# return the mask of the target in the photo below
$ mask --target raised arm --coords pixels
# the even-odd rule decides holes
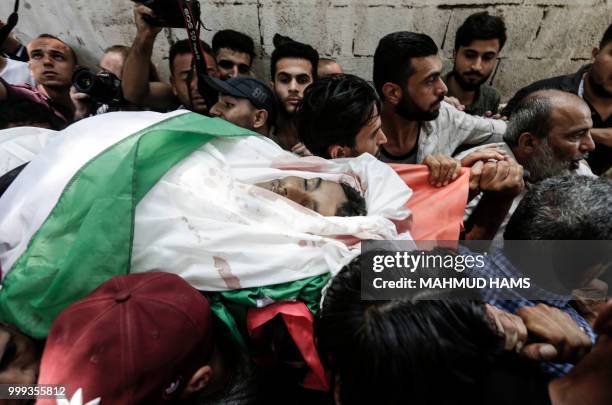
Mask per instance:
[[[165,109],[174,108],[179,104],[169,84],[158,82],[149,82],[150,62],[154,44],[157,34],[161,31],[161,27],[153,26],[146,21],[144,16],[154,17],[153,11],[144,5],[136,3],[134,7],[134,17],[137,28],[137,33],[125,63],[123,72],[122,85],[123,94],[125,99],[139,106],[155,109]]]

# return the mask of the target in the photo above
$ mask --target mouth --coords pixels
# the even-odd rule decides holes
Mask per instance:
[[[43,74],[44,77],[56,77],[57,75],[57,73],[56,72],[48,71],[44,71]]]
[[[287,99],[287,103],[295,105],[300,104],[298,103],[302,100],[299,98],[291,97]]]

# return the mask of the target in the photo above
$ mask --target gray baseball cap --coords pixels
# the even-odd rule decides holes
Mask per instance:
[[[235,97],[248,99],[255,107],[264,109],[268,112],[269,118],[269,122],[274,122],[277,110],[277,105],[275,96],[272,90],[262,81],[258,79],[250,77],[244,77],[240,76],[231,78],[225,81],[207,76],[206,79],[211,86],[222,94],[226,94]]]

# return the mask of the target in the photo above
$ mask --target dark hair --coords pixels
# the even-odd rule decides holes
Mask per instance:
[[[346,183],[342,182],[340,184],[343,190],[348,201],[344,203],[340,206],[334,216],[350,217],[355,216],[363,216],[367,215],[366,201],[362,195],[359,192]]]
[[[610,24],[604,33],[600,42],[599,47],[600,50],[604,48],[608,43],[612,42],[612,24]]]
[[[504,239],[509,240],[612,240],[612,180],[575,175],[567,175],[547,179],[537,183],[531,188],[522,199],[507,225],[504,234]]]
[[[540,93],[527,96],[518,105],[512,115],[512,119],[508,121],[508,125],[503,137],[504,141],[511,146],[517,146],[520,135],[527,132],[541,139],[545,139],[550,131],[551,125],[551,118],[553,107],[551,100],[545,93]]]
[[[489,323],[483,303],[445,299],[414,301],[401,299],[370,301],[362,300],[362,276],[359,257],[339,272],[333,279],[326,293],[316,331],[319,351],[322,359],[328,360],[332,371],[338,373],[340,378],[340,401],[343,405],[366,404],[381,404],[386,405],[405,404],[408,397],[411,404],[433,404],[468,403],[466,399],[476,390],[478,381],[486,375],[489,366],[500,351],[500,341]]]
[[[271,56],[271,62],[270,66],[271,74],[271,79],[274,80],[277,69],[277,65],[278,61],[284,58],[294,58],[303,59],[309,61],[311,65],[311,72],[313,80],[316,81],[319,56],[318,52],[310,45],[298,42],[286,37],[276,34],[274,38],[275,48]]]
[[[383,100],[382,88],[385,83],[389,82],[404,86],[409,78],[414,72],[411,65],[411,58],[432,56],[438,54],[438,48],[432,39],[428,35],[411,32],[403,31],[389,34],[381,39],[376,49],[374,57],[373,78],[376,90]]]
[[[6,129],[9,125],[22,126],[31,126],[34,124],[46,124],[52,129],[58,130],[66,126],[60,124],[59,119],[50,109],[43,105],[27,99],[20,99],[18,100],[0,102],[0,129]]]
[[[121,54],[124,63],[128,56],[130,51],[130,47],[123,45],[113,45],[108,47],[104,50],[104,54],[111,53],[116,53]],[[157,82],[161,81],[160,77],[155,66],[151,60],[149,66],[149,82]]]
[[[169,65],[170,71],[173,75],[174,71],[173,62],[177,55],[182,54],[191,54],[191,49],[190,44],[188,39],[184,39],[175,42],[171,47],[169,53]],[[201,45],[204,52],[212,56],[213,56],[213,51],[209,44],[199,39]]]
[[[234,30],[227,29],[216,32],[212,39],[212,47],[215,57],[221,48],[227,48],[237,52],[240,52],[248,54],[250,58],[249,66],[251,66],[255,58],[254,41],[250,36]]]
[[[71,46],[61,39],[53,35],[45,33],[39,35],[36,39],[40,39],[44,38],[53,39],[58,41],[62,43],[69,48],[73,57],[75,65],[78,65],[78,60],[77,55],[75,51]]]
[[[506,27],[502,18],[497,16],[492,16],[485,11],[470,15],[458,29],[456,33],[454,50],[456,51],[463,46],[469,46],[474,40],[482,40],[499,39],[499,51],[503,48],[507,39],[506,32]]]
[[[354,147],[357,134],[373,117],[377,108],[380,113],[380,100],[373,86],[368,82],[354,75],[336,75],[318,80],[306,88],[303,99],[295,116],[298,136],[305,145],[314,155],[329,159],[331,157],[328,152],[329,146],[337,144],[343,146]]]

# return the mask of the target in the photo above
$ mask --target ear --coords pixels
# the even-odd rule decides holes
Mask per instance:
[[[343,158],[352,156],[351,153],[350,148],[336,144],[328,146],[328,153],[332,159]]]
[[[383,85],[382,89],[384,100],[389,102],[390,104],[395,105],[399,104],[400,100],[402,99],[403,93],[401,88],[399,85],[389,82],[388,82]]]
[[[268,111],[263,109],[256,109],[255,112],[253,122],[253,127],[257,129],[258,129],[262,127],[266,124],[268,117]]]
[[[521,152],[525,154],[533,154],[540,144],[541,140],[537,137],[528,132],[524,132],[519,136],[518,141],[518,147]]]
[[[594,47],[591,54],[592,58],[591,62],[594,62],[595,59],[598,55],[600,51],[600,50],[598,47]]]
[[[189,396],[204,389],[207,385],[208,386],[212,378],[213,374],[212,369],[209,364],[200,368],[194,373],[185,387],[183,393],[185,396]]]
[[[174,95],[177,96],[178,96],[178,92],[176,88],[176,85],[175,78],[173,74],[171,74],[169,79],[170,79],[171,88]]]

